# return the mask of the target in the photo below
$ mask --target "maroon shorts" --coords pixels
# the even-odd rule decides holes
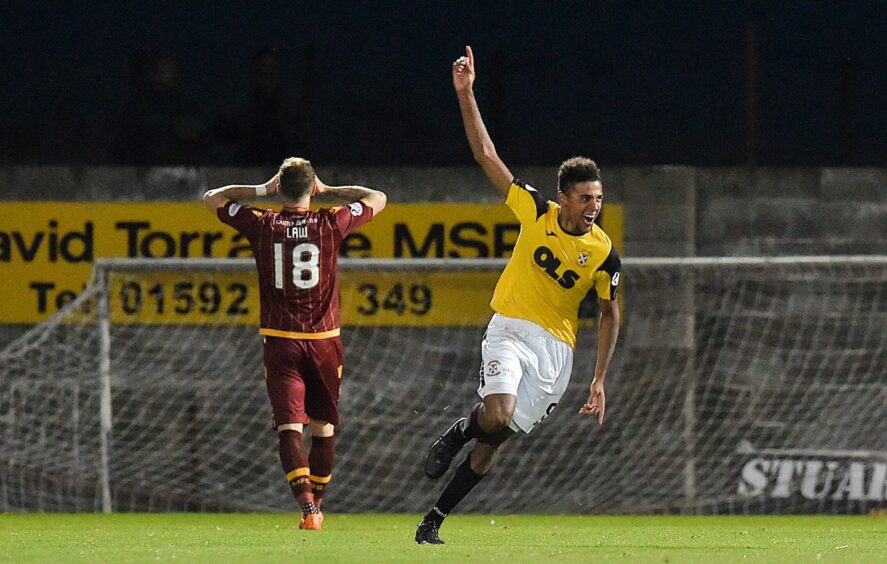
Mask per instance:
[[[275,429],[281,425],[298,423],[307,424],[310,418],[325,421],[338,427],[340,421],[338,407],[343,357],[343,348],[339,337],[314,340],[302,340],[264,336],[264,362],[266,374],[266,386],[272,409]]]

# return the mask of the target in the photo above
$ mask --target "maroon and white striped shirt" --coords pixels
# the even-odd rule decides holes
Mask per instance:
[[[347,235],[372,219],[373,209],[359,201],[345,206],[313,211],[306,209],[291,211],[260,210],[248,205],[228,202],[217,210],[217,216],[223,222],[233,227],[250,241],[257,267],[260,291],[260,334],[271,336],[299,339],[319,339],[337,336],[340,330],[338,256],[341,243]]]

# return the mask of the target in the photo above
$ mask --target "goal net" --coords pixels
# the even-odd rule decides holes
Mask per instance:
[[[887,257],[625,259],[621,295],[622,331],[607,381],[607,418],[603,426],[578,415],[593,374],[596,344],[594,299],[584,305],[572,381],[559,407],[531,434],[510,439],[492,472],[457,509],[461,512],[636,513],[864,512],[887,504]],[[112,260],[97,261],[93,279],[83,293],[55,316],[28,331],[0,352],[0,511],[293,511],[295,506],[281,470],[264,387],[255,272],[252,260]],[[341,260],[345,359],[336,463],[324,507],[334,512],[422,512],[433,503],[448,477],[430,484],[421,472],[427,447],[455,419],[475,404],[481,339],[491,312],[488,305],[503,260]]]

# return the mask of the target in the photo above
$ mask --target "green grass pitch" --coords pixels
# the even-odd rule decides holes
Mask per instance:
[[[445,546],[418,546],[412,541],[419,515],[327,515],[324,532],[300,531],[295,514],[121,514],[108,515],[2,514],[0,518],[0,562],[147,562],[164,561],[225,563],[230,562],[496,562],[503,564],[522,562],[589,562],[593,560],[630,560],[646,562],[728,562],[737,561],[780,562],[795,561],[871,562],[887,560],[887,520],[883,517],[849,517],[799,516],[774,517],[564,516],[514,515],[501,516],[455,515],[448,519],[441,531]]]

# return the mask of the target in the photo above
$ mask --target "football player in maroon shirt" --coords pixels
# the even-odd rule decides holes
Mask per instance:
[[[209,190],[203,196],[204,203],[222,222],[231,226],[246,237],[252,248],[257,267],[260,292],[260,333],[263,337],[266,386],[279,439],[279,452],[282,466],[302,514],[299,528],[317,530],[322,528],[323,515],[320,508],[322,497],[331,479],[334,450],[334,431],[339,422],[338,400],[342,373],[343,349],[340,339],[339,284],[337,261],[340,247],[345,237],[369,221],[385,207],[387,199],[383,192],[359,186],[326,186],[316,175],[310,161],[293,157],[285,160],[274,177],[260,185],[231,185]],[[278,196],[283,202],[283,210],[260,209],[244,203],[261,196]],[[313,211],[308,206],[315,194],[344,205]],[[311,429],[312,443],[307,456],[302,445],[302,434],[305,424]]]

